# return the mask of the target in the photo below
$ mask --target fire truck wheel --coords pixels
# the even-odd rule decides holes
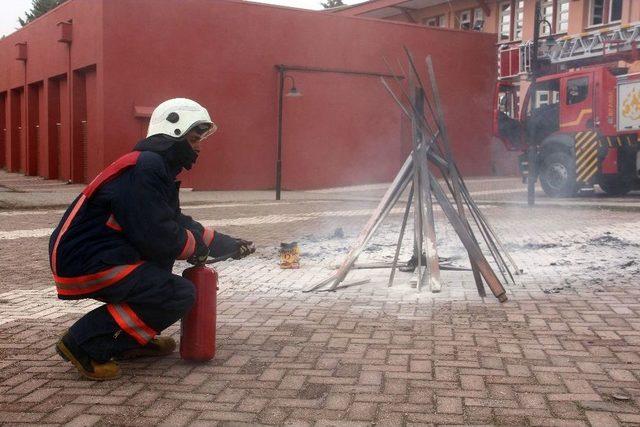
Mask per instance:
[[[604,192],[608,195],[613,196],[619,196],[627,194],[632,188],[633,183],[629,180],[626,180],[618,176],[607,177],[603,176],[600,180],[599,185]]]
[[[571,197],[577,194],[577,187],[575,165],[571,156],[567,153],[560,151],[555,151],[549,153],[543,157],[540,163],[540,169],[539,173],[541,186],[546,194],[551,197]]]

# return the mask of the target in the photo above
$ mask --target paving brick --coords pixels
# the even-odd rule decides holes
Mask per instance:
[[[462,402],[462,398],[446,397],[440,397],[440,396],[436,398],[436,405],[438,413],[451,414],[463,414]]]
[[[227,422],[250,422],[256,418],[256,415],[252,413],[237,412],[235,411],[207,411],[199,415],[199,418],[205,420],[211,420]]]
[[[87,427],[95,425],[100,421],[102,417],[97,415],[90,415],[84,414],[78,416],[74,418],[69,422],[66,425],[70,427]]]
[[[613,415],[608,413],[602,412],[590,411],[586,411],[585,414],[589,422],[594,426],[610,427],[619,426],[620,424]]]
[[[247,412],[258,413],[264,409],[269,402],[269,400],[264,398],[246,397],[241,402],[237,407],[239,411],[243,412]]]
[[[258,417],[259,423],[280,425],[286,420],[289,415],[289,411],[285,410],[284,408],[274,407],[268,407],[263,410]],[[306,417],[298,417],[304,419]]]
[[[287,389],[298,390],[302,388],[305,381],[305,377],[303,376],[289,375],[291,376],[285,376],[282,380],[278,386],[279,389]]]
[[[158,417],[163,418],[167,416],[174,411],[174,409],[180,405],[180,401],[176,400],[163,399],[159,399],[154,401],[152,405],[142,412],[141,415],[149,417]]]
[[[189,424],[198,414],[194,411],[180,410],[176,410],[163,420],[159,425],[168,427],[179,426],[184,426]]]
[[[350,395],[345,393],[332,393],[327,396],[323,408],[331,410],[346,410],[351,403],[352,399]]]
[[[35,390],[29,394],[21,398],[20,401],[38,403],[46,401],[49,397],[57,393],[61,389],[57,388],[40,388]]]
[[[363,420],[367,421],[375,419],[377,410],[377,404],[371,403],[359,402],[355,402],[351,404],[347,413],[347,418],[351,420]]]
[[[76,416],[86,411],[89,405],[84,405],[68,403],[66,404],[47,416],[43,420],[44,422],[63,423],[67,423]]]

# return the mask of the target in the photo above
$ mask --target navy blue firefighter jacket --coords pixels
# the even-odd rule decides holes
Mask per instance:
[[[184,165],[179,150],[174,149],[175,141],[158,137],[152,137],[140,142],[135,151],[124,156],[105,170],[83,192],[69,207],[50,238],[49,251],[51,265],[60,298],[69,299],[83,298],[120,281],[139,266],[146,262],[156,263],[170,271],[175,259],[186,259],[193,255],[197,245],[208,245],[212,256],[222,256],[237,250],[237,240],[205,227],[181,212],[179,198],[179,182],[176,177]]]

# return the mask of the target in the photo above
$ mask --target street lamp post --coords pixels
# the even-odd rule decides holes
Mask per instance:
[[[549,26],[549,34],[553,33],[553,28],[550,22],[541,18],[541,5],[540,0],[536,0],[535,6],[534,29],[533,45],[531,52],[531,81],[532,93],[535,89],[536,79],[540,72],[540,66],[538,56],[538,51],[541,25],[545,24]],[[527,150],[528,166],[527,189],[527,199],[529,207],[535,205],[535,184],[537,180],[537,175],[538,171],[537,164],[537,156],[538,148],[533,131],[527,130],[527,137],[528,145]],[[534,98],[529,102],[535,102]]]
[[[282,132],[283,110],[284,85],[287,78],[291,79],[292,86],[286,97],[298,97],[302,95],[296,87],[294,77],[286,74],[286,67],[282,66],[278,66],[279,76],[278,112],[277,144],[276,169],[276,182],[275,186],[276,196],[276,200],[281,200],[282,178]]]

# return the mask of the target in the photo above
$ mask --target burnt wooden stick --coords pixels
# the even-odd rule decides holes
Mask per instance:
[[[388,287],[392,286],[395,275],[396,270],[399,256],[405,231],[412,202],[414,195],[414,187],[412,183],[409,193],[408,200],[403,217],[402,223],[394,256],[393,262],[392,262],[390,275],[388,283]]]
[[[466,192],[468,200],[468,204],[474,209],[475,209],[483,224],[488,229],[496,244],[500,250],[511,264],[514,269],[514,273],[517,274],[521,271],[518,266],[513,259],[498,236],[495,232],[492,226],[471,196],[471,195],[463,179],[458,172],[458,176],[459,175],[462,182],[464,192]],[[511,275],[511,271],[509,270],[509,271]],[[515,282],[512,277],[513,282]]]
[[[411,155],[405,162],[405,163],[384,196],[358,237],[352,249],[338,271],[330,289],[335,290],[339,283],[342,282],[364,248],[397,201],[404,190],[410,181],[413,161]]]
[[[515,280],[509,266],[503,257],[503,253],[510,258],[509,254],[502,246],[501,242],[493,232],[490,225],[486,220],[478,206],[476,205],[466,187],[465,185],[463,188],[463,194],[470,209],[470,211],[485,241],[489,247],[496,262],[501,271],[506,282],[510,279],[511,283],[515,284]],[[517,273],[517,267],[513,261],[511,260],[516,269]]]
[[[415,251],[414,255],[417,263],[416,271],[417,277],[417,288],[419,292],[423,286],[422,267],[423,231],[424,226],[423,221],[424,216],[423,211],[423,197],[422,181],[420,176],[421,170],[420,166],[421,158],[419,148],[421,141],[416,118],[417,114],[415,105],[413,104],[415,100],[415,94],[413,100],[409,99],[412,106],[413,114],[411,117],[412,129],[412,153],[414,161],[413,164],[413,185],[415,189],[414,206],[414,245]],[[413,75],[409,75],[409,84],[415,91],[415,79]]]
[[[460,187],[463,198],[474,222],[477,226],[481,234],[483,239],[487,245],[491,254],[495,261],[504,279],[508,282],[508,278],[504,274],[506,267],[500,254],[491,236],[490,236],[478,217],[479,210],[476,205],[471,205],[469,202],[473,200],[463,182]],[[450,192],[453,193],[452,183],[447,179],[444,180]],[[474,233],[472,235],[476,241]]]
[[[470,261],[475,264],[487,283],[493,294],[501,302],[505,302],[507,299],[505,291],[500,281],[484,256],[478,244],[473,238],[469,231],[468,224],[461,217],[449,200],[435,177],[430,174],[430,179],[433,193],[448,219],[461,240],[470,257]]]
[[[437,129],[434,131],[429,124],[423,113],[422,115],[418,114],[413,105],[412,100],[408,93],[403,88],[402,82],[399,78],[393,71],[386,58],[383,56],[383,60],[389,72],[389,73],[394,79],[399,89],[401,94],[407,101],[411,108],[414,112],[414,114],[420,115],[420,120],[421,126],[431,137],[437,133]],[[402,108],[407,118],[411,119],[412,117],[407,110],[403,104]],[[400,69],[402,74],[405,75],[404,69],[398,60],[398,65]],[[395,96],[393,97],[396,98],[396,102],[399,102]],[[437,122],[436,125],[437,128]]]
[[[329,277],[313,285],[308,289],[303,291],[305,293],[314,291],[327,285],[333,281],[337,277],[336,272]]]
[[[430,267],[427,271],[431,290],[435,292],[439,291],[441,287],[440,283],[439,264],[437,260],[437,250],[435,244],[435,231],[432,213],[425,212],[426,195],[425,190],[429,190],[423,167],[426,162],[426,156],[417,154],[423,136],[422,132],[426,130],[432,138],[428,145],[435,145],[438,130],[434,134],[424,116],[424,110],[419,102],[424,101],[424,91],[416,88],[415,79],[420,77],[412,74],[409,79],[410,85],[420,92],[418,96],[414,95],[413,99],[405,92],[399,79],[395,78],[402,95],[409,100],[412,112],[411,116],[408,111],[388,85],[385,80],[381,79],[384,86],[401,108],[405,114],[412,122],[414,157],[422,159],[417,164],[415,180],[415,188],[418,189],[417,194],[414,213],[414,258],[417,262],[418,289],[420,290],[423,284],[422,273],[422,248],[424,242],[432,242],[429,246],[431,252],[429,261]],[[385,64],[391,70],[390,66],[384,57]],[[399,64],[401,70],[403,65]]]
[[[435,109],[437,114],[436,118],[438,123],[442,142],[447,162],[449,167],[448,171],[452,181],[453,195],[458,211],[470,234],[473,238],[471,227],[466,218],[461,198],[459,186],[459,181],[457,178],[457,170],[454,165],[452,152],[449,142],[447,130],[445,125],[444,116],[440,100],[439,91],[430,54],[426,59],[428,73],[431,84],[432,94],[434,99]],[[484,297],[486,294],[479,269],[472,260],[470,260],[477,289],[479,294]]]
[[[442,285],[441,286],[439,259],[437,249],[437,242],[436,238],[431,187],[428,179],[429,173],[428,162],[425,160],[420,161],[422,171],[421,174],[423,192],[423,200],[425,205],[424,210],[425,217],[423,220],[423,225],[427,244],[426,249],[427,260],[429,272],[429,283],[431,292],[440,292]],[[426,148],[423,146],[422,151],[424,152],[422,158],[426,159]]]
[[[441,289],[439,262],[436,243],[435,224],[433,213],[430,184],[428,181],[428,174],[427,147],[421,143],[423,139],[422,133],[417,123],[417,116],[412,120],[414,136],[417,142],[418,161],[414,164],[414,168],[418,169],[418,173],[420,181],[420,204],[422,231],[422,239],[427,259],[427,270],[429,287],[432,292],[439,292]],[[415,111],[421,116],[423,115],[424,103],[424,94],[421,88],[416,87],[414,95]],[[417,254],[419,262],[422,257],[422,250]],[[421,289],[420,282],[417,288]]]
[[[431,115],[435,118],[436,126],[439,127],[439,123],[438,122],[436,112],[435,114],[434,109],[429,100],[426,96],[426,89],[421,79],[414,61],[413,56],[410,51],[406,46],[402,46],[407,56],[409,64],[422,90],[425,95],[425,100]],[[400,65],[404,75],[404,71]]]

